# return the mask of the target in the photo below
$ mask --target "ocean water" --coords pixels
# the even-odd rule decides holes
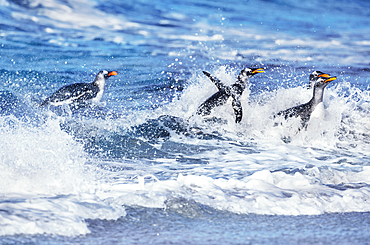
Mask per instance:
[[[161,1],[11,0],[0,0],[0,244],[7,244],[347,244],[369,244],[370,233],[370,3],[366,1],[266,1],[185,1],[167,0]],[[79,82],[91,82],[99,70],[117,70],[118,75],[108,79],[103,97],[99,104],[73,112],[68,107],[39,109],[38,104],[63,85]],[[201,72],[208,71],[226,84],[233,83],[240,71],[247,67],[263,67],[266,73],[254,75],[242,97],[244,119],[236,125],[230,102],[216,109],[207,117],[194,116],[198,106],[218,90]],[[299,130],[299,119],[283,120],[273,118],[275,112],[310,101],[312,90],[307,89],[309,76],[315,69],[339,77],[325,88],[322,115],[311,118],[307,129]]]

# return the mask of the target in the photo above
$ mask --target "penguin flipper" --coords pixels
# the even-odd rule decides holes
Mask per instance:
[[[211,75],[209,72],[203,71],[203,72],[212,82],[218,89],[219,90],[225,89],[228,86],[226,86],[217,78]]]
[[[240,100],[236,99],[233,99],[232,102],[232,107],[234,111],[235,117],[235,123],[237,123],[241,122],[243,114],[242,109],[241,103]]]
[[[220,106],[226,103],[230,96],[230,94],[226,91],[223,89],[214,94],[199,106],[197,110],[196,114],[199,115],[205,116],[210,114],[212,109],[218,106]]]

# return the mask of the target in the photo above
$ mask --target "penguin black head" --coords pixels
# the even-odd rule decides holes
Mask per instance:
[[[320,77],[329,78],[330,78],[330,75],[322,72],[320,71],[315,71],[311,73],[309,78],[309,82],[308,89],[312,88],[317,81]]]
[[[104,88],[105,80],[111,76],[117,75],[117,71],[109,71],[103,70],[101,71],[97,74],[95,79],[93,83],[101,88],[101,89]]]
[[[238,76],[238,80],[241,82],[245,82],[250,78],[258,73],[261,73],[266,72],[262,69],[264,68],[246,68],[242,70]]]

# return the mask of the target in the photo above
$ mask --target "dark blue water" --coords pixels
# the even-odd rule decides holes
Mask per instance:
[[[370,5],[369,1],[313,1],[309,2],[293,1],[145,1],[19,1],[3,0],[0,4],[0,244],[59,244],[144,244],[367,244],[369,235],[370,160],[370,109],[369,78],[370,37],[369,33]],[[208,71],[226,84],[234,83],[240,71],[247,67],[262,67],[266,72],[253,77],[242,97],[243,119],[240,124],[235,124],[230,102],[214,110],[209,117],[194,116],[198,106],[218,90],[201,72]],[[97,105],[73,111],[65,107],[38,108],[41,102],[62,86],[78,82],[91,82],[99,70],[117,70],[118,75],[108,79],[102,101]],[[273,118],[275,112],[307,102],[313,93],[307,87],[309,74],[316,69],[339,78],[327,86],[324,96],[322,117],[312,118],[306,130],[297,131],[298,120],[277,123]]]
[[[6,238],[2,240],[10,245],[23,241],[40,244],[102,244],[106,243],[113,244],[182,244],[186,243],[199,244],[317,244],[368,244],[368,237],[363,229],[369,226],[369,213],[328,214],[319,216],[277,216],[241,215],[208,211],[200,217],[196,218],[179,215],[175,213],[161,210],[139,209],[131,209],[127,216],[114,222],[102,220],[88,221],[92,233],[86,236],[70,238],[62,237],[53,237],[42,235]],[[351,223],[356,221],[356,226]]]

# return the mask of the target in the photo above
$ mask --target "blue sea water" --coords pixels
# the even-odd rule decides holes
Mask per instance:
[[[7,244],[347,244],[368,244],[370,236],[370,92],[370,3],[366,1],[266,1],[184,1],[168,0],[160,1],[12,0],[0,0],[0,244]],[[263,67],[266,72],[253,77],[242,97],[243,119],[240,124],[235,124],[230,102],[216,109],[206,118],[194,115],[198,106],[218,89],[201,73],[208,70],[226,84],[233,83],[240,71],[247,67]],[[76,111],[67,108],[38,108],[39,103],[63,85],[79,82],[91,82],[99,70],[117,70],[118,75],[108,79],[102,101],[96,105]],[[299,120],[277,121],[272,116],[278,111],[307,102],[313,94],[307,88],[309,76],[315,69],[339,77],[325,89],[322,117],[312,117],[306,130],[297,131]]]

